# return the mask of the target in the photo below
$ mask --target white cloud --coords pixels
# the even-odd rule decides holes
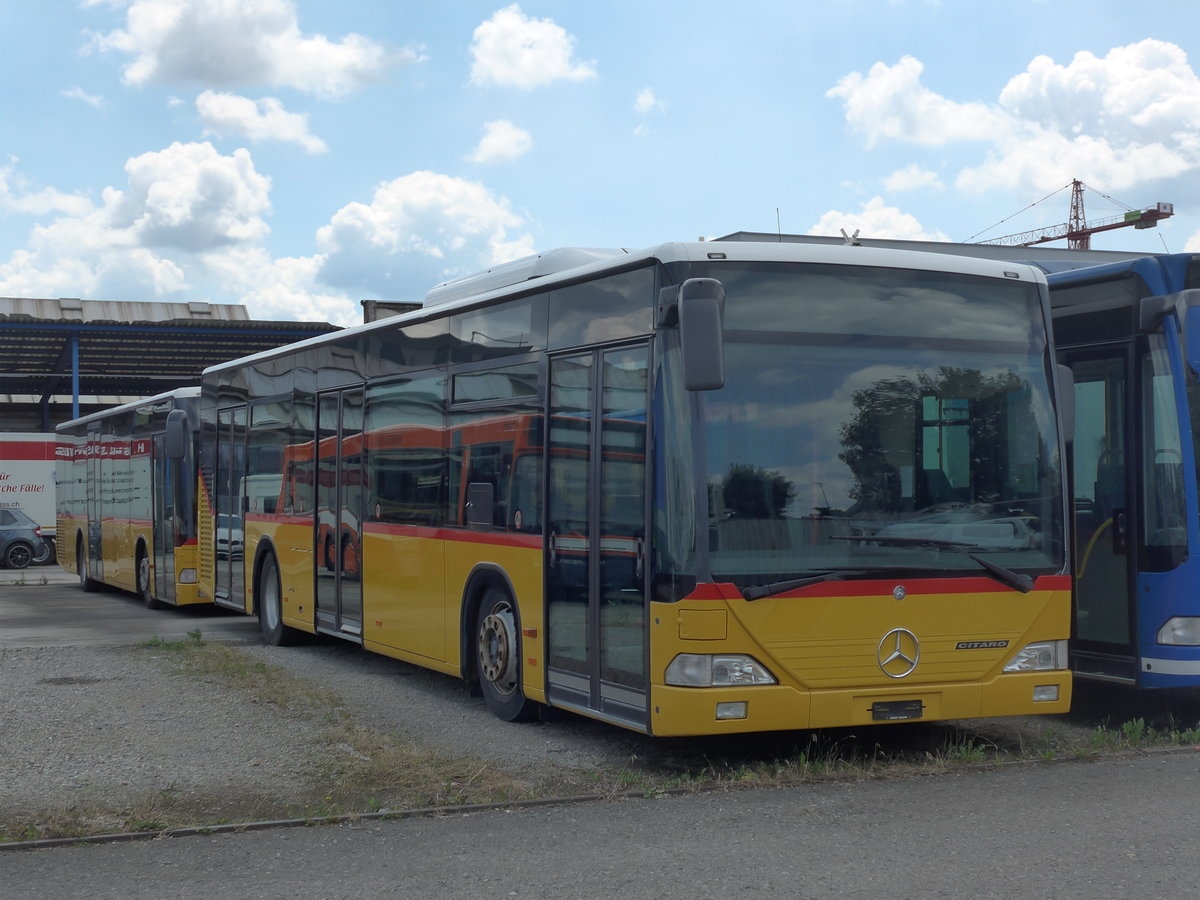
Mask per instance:
[[[76,216],[83,215],[92,209],[92,200],[77,194],[67,194],[53,188],[46,188],[34,191],[28,190],[24,180],[15,171],[18,160],[10,156],[8,165],[0,167],[0,209],[7,209],[19,213],[38,216],[53,213],[63,213]]]
[[[185,82],[214,86],[254,84],[289,87],[327,97],[342,96],[379,77],[388,65],[419,62],[423,57],[417,50],[389,52],[380,44],[353,33],[336,42],[323,35],[302,35],[293,0],[186,0],[130,0],[124,28],[93,36],[92,47],[122,52],[134,58],[124,69],[124,82],[137,86],[150,83]]]
[[[634,107],[636,113],[644,119],[634,127],[634,134],[639,137],[653,133],[653,129],[645,119],[655,113],[661,114],[665,112],[665,104],[658,100],[651,88],[647,87],[640,90],[635,98]]]
[[[1031,187],[1039,191],[1050,191],[1068,184],[1075,178],[1110,193],[1119,193],[1148,181],[1174,177],[1193,169],[1200,161],[1195,152],[1181,147],[1172,148],[1161,144],[1128,143],[1122,146],[1091,135],[1070,137],[1033,127],[1023,140],[1003,143],[989,153],[982,164],[962,170],[955,179],[955,187],[968,192],[978,192],[993,188]]]
[[[140,245],[170,247],[196,252],[263,238],[269,229],[261,216],[269,211],[270,178],[258,174],[248,151],[239,149],[229,156],[222,156],[208,143],[176,143],[165,150],[147,153],[129,160],[125,167],[130,182],[127,192],[106,189],[104,214],[109,227],[129,231]]]
[[[1025,72],[1011,79],[1000,94],[1000,104],[1016,118],[1063,135],[1087,134],[1121,144],[1133,140],[1148,144],[1173,141],[1182,125],[1200,128],[1200,81],[1189,65],[1186,53],[1175,44],[1151,39],[1113,49],[1101,59],[1086,51],[1077,53],[1068,66],[1059,65],[1045,55],[1033,59]]]
[[[106,187],[99,205],[50,190],[31,192],[16,183],[15,160],[0,170],[0,207],[57,216],[33,228],[25,246],[0,263],[0,296],[77,296],[100,299],[153,300],[205,297],[213,301],[245,303],[253,317],[328,321],[343,325],[361,321],[360,297],[417,301],[438,282],[532,253],[532,239],[506,201],[481,184],[431,172],[416,172],[379,186],[370,203],[348,203],[315,235],[315,253],[273,260],[264,245],[271,181],[257,172],[247,149],[222,156],[208,143],[177,144],[127,161],[125,187]]]
[[[863,136],[868,148],[887,140],[934,147],[957,141],[982,141],[988,145],[983,161],[958,172],[955,187],[973,193],[993,188],[1050,191],[1077,178],[1111,192],[1123,191],[1147,182],[1176,177],[1200,167],[1200,80],[1188,63],[1186,53],[1176,44],[1150,39],[1113,49],[1103,58],[1081,51],[1065,67],[1042,55],[1008,82],[994,105],[954,102],[931,91],[919,82],[924,65],[908,56],[892,67],[877,62],[866,76],[854,71],[826,94],[843,100],[848,125]]]
[[[997,132],[1007,127],[1008,117],[980,103],[956,103],[930,91],[919,82],[924,65],[913,57],[905,56],[892,68],[881,62],[874,64],[866,76],[854,71],[841,79],[825,96],[843,99],[847,121],[853,129],[864,135],[868,148],[886,139],[928,146],[936,146],[955,140],[982,140],[994,138]]]
[[[72,99],[78,100],[98,110],[103,110],[105,107],[105,102],[102,96],[88,94],[81,87],[76,86],[60,92],[62,96]]]
[[[634,109],[640,115],[645,116],[657,111],[661,112],[665,111],[665,104],[658,100],[651,88],[647,87],[640,90],[635,99]]]
[[[485,124],[483,137],[475,149],[468,157],[470,161],[482,164],[513,161],[523,155],[532,147],[533,141],[530,134],[507,120],[496,120]]]
[[[903,169],[895,171],[885,179],[884,186],[888,191],[895,192],[924,189],[943,190],[944,186],[936,173],[932,171],[923,169],[915,164],[911,164]]]
[[[422,170],[378,186],[370,205],[357,202],[343,206],[317,234],[318,247],[325,256],[319,275],[320,281],[334,288],[372,292],[383,300],[418,300],[437,283],[533,252],[531,236],[511,234],[525,224],[504,199],[495,196],[482,184]]]
[[[272,140],[297,143],[310,153],[321,153],[327,150],[325,142],[309,132],[308,115],[287,112],[280,101],[272,97],[266,97],[256,101],[234,94],[205,91],[197,97],[196,105],[207,135],[223,136],[236,135],[245,137],[254,142]]]
[[[949,241],[950,237],[939,231],[927,232],[917,219],[895,207],[886,205],[883,199],[877,196],[862,205],[860,213],[849,213],[833,210],[827,212],[807,232],[814,235],[839,235],[843,229],[850,236],[857,230],[861,238],[937,241]]]
[[[211,275],[221,283],[236,287],[240,300],[255,318],[285,321],[322,321],[344,326],[359,324],[362,320],[362,310],[357,300],[342,292],[331,291],[319,285],[317,279],[323,259],[320,255],[271,259],[263,247],[243,246],[205,256],[205,261]]]
[[[269,179],[257,173],[247,150],[221,157],[210,144],[174,144],[161,151],[143,154],[126,162],[127,189],[105,188],[100,206],[60,203],[47,211],[68,213],[33,229],[26,248],[16,252],[0,268],[0,294],[19,296],[76,296],[144,300],[163,299],[178,296],[192,285],[192,275],[204,276],[202,257],[204,253],[220,253],[262,240],[268,229],[261,216],[269,210]]]
[[[473,59],[471,78],[473,84],[528,89],[544,86],[559,80],[583,80],[597,76],[594,62],[580,62],[573,59],[575,39],[551,19],[528,18],[521,11],[519,5],[513,4],[501,9],[475,29],[470,50]]]

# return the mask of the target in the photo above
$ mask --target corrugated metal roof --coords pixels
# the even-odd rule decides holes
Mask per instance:
[[[70,299],[0,298],[0,395],[75,396],[74,381],[78,374],[78,395],[145,396],[196,383],[205,367],[340,329],[330,323],[250,320],[244,306],[202,303],[139,303],[128,301],[91,301]]]
[[[182,302],[151,302],[83,300],[76,298],[24,298],[0,297],[0,315],[21,315],[41,319],[90,322],[103,321],[128,323],[139,321],[161,322],[179,319],[237,321],[249,321],[249,315],[245,306],[234,304],[218,304],[200,301]]]

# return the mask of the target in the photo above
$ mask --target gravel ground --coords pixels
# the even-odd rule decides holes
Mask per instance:
[[[458,679],[369,653],[349,643],[326,639],[287,649],[248,644],[237,648],[253,661],[334,693],[336,711],[299,704],[288,710],[262,700],[234,678],[180,673],[177,654],[165,648],[62,646],[36,649],[0,647],[0,690],[5,698],[0,727],[0,834],[22,837],[25,823],[65,824],[94,833],[125,829],[138,822],[207,823],[283,818],[320,810],[338,766],[355,751],[327,740],[331,721],[340,720],[406,741],[426,754],[489,768],[520,791],[531,790],[540,796],[581,793],[634,784],[641,775],[662,784],[677,775],[695,776],[706,770],[735,773],[740,765],[799,758],[814,749],[807,734],[758,735],[738,738],[654,739],[566,713],[550,713],[543,722],[516,724],[497,721]],[[976,737],[1003,747],[1038,746],[1048,728],[1085,747],[1098,718],[1035,717],[970,723]],[[944,752],[947,727],[917,725],[874,728],[869,736],[826,733],[827,746],[843,747],[858,739],[868,746],[892,745],[884,755]]]
[[[253,692],[223,676],[203,677],[180,673],[173,653],[144,647],[0,649],[0,687],[6,698],[0,741],[4,777],[0,778],[0,831],[28,822],[82,821],[101,831],[131,820],[159,821],[169,808],[171,820],[212,822],[282,817],[319,806],[328,789],[328,773],[345,749],[321,740],[331,720],[328,709],[285,709],[255,699]],[[358,725],[403,738],[444,757],[465,758],[491,767],[520,786],[565,793],[585,792],[635,759],[648,738],[568,715],[542,723],[512,724],[498,721],[455,679],[362,651],[351,645],[331,641],[292,649],[250,645],[237,648],[255,660],[337,693],[340,711]]]
[[[126,648],[7,649],[0,657],[5,706],[0,744],[6,777],[0,779],[0,810],[5,820],[52,819],[73,810],[94,810],[99,823],[110,819],[105,811],[131,809],[152,811],[169,791],[186,807],[211,811],[213,818],[273,805],[277,799],[303,804],[312,793],[312,767],[294,762],[313,758],[307,743],[313,728],[303,719],[264,705],[249,703],[243,690],[191,684],[187,676],[173,673],[171,663],[149,651]]]

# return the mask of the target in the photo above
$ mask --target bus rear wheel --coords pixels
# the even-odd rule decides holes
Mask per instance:
[[[507,721],[529,721],[537,717],[539,704],[525,697],[520,685],[520,658],[519,626],[515,605],[505,591],[496,587],[489,587],[485,592],[478,610],[475,629],[479,683],[489,710],[500,719]]]
[[[282,620],[282,593],[280,576],[276,559],[273,553],[267,552],[260,567],[255,592],[260,628],[265,643],[274,646],[284,646],[297,643],[304,634],[284,624]]]

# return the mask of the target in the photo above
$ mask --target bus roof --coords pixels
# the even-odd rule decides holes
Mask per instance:
[[[497,302],[507,297],[565,285],[609,270],[630,269],[653,261],[661,263],[719,261],[818,263],[886,268],[915,269],[993,277],[1017,278],[1045,284],[1045,275],[1038,267],[1013,261],[910,250],[855,245],[796,242],[715,241],[668,242],[639,251],[567,249],[540,254],[435,287],[422,308],[207,367],[202,372],[206,375],[327,344],[350,340],[362,334],[440,318],[456,312]],[[520,272],[535,273],[556,261],[568,261],[567,268],[519,277]],[[581,259],[583,264],[568,264]]]
[[[61,423],[56,426],[56,431],[65,431],[82,424],[104,419],[111,416],[148,407],[164,406],[169,403],[173,406],[179,401],[195,398],[199,398],[201,392],[199,386],[188,386],[161,393],[153,396],[133,401]]]

